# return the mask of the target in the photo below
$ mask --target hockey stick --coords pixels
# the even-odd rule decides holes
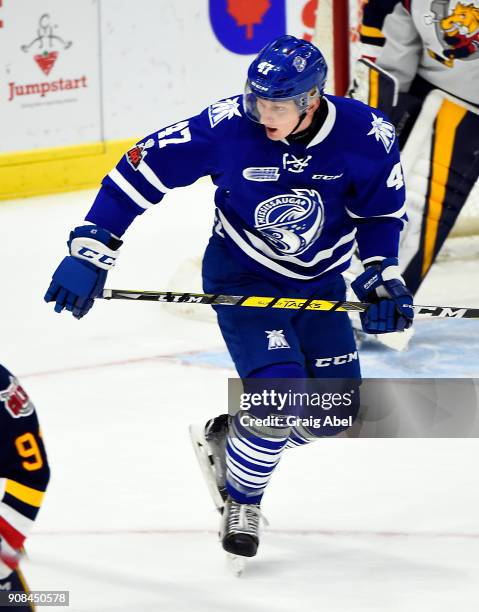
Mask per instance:
[[[274,308],[304,310],[350,312],[364,312],[370,304],[361,302],[349,301],[332,301],[317,299],[253,296],[240,296],[212,294],[147,291],[108,289],[104,289],[102,299],[150,301],[173,303],[204,304],[222,306],[241,306],[261,308]],[[414,313],[423,317],[452,318],[466,318],[479,319],[479,309],[471,308],[436,306],[427,306],[413,305]]]

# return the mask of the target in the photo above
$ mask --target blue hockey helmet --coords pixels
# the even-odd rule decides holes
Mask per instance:
[[[280,101],[293,100],[297,106],[300,116],[304,114],[312,100],[321,96],[324,90],[327,74],[327,64],[320,50],[310,42],[289,35],[285,35],[278,38],[263,48],[249,67],[243,102],[245,114],[254,121],[260,121],[256,103],[257,98],[268,100]]]

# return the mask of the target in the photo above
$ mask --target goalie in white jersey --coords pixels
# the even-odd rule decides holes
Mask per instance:
[[[361,30],[361,56],[375,63],[379,73],[371,66],[358,65],[351,95],[381,109],[390,115],[399,133],[403,164],[408,192],[408,208],[409,224],[401,239],[400,259],[407,286],[415,293],[429,270],[467,200],[479,176],[479,0],[370,0],[365,6]],[[391,94],[391,77],[399,92],[398,98]]]

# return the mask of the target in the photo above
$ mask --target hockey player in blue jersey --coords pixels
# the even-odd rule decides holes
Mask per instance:
[[[405,192],[394,128],[381,113],[357,101],[323,94],[327,71],[323,56],[313,44],[285,35],[265,47],[249,68],[245,92],[214,103],[198,115],[162,129],[137,143],[105,178],[84,224],[72,230],[68,242],[69,253],[55,272],[45,297],[59,312],[66,309],[79,319],[86,314],[102,291],[108,271],[115,265],[126,229],[139,214],[160,203],[170,189],[191,184],[202,176],[210,176],[217,188],[215,196],[216,218],[203,261],[204,291],[214,294],[289,296],[343,300],[346,288],[341,273],[347,268],[356,244],[366,269],[353,283],[358,299],[372,303],[361,319],[366,332],[385,333],[404,329],[412,325],[412,298],[398,271],[398,242],[405,219]],[[240,377],[256,379],[303,379],[307,377],[360,379],[360,368],[349,318],[343,313],[229,307],[217,309],[218,323]],[[285,447],[306,443],[312,433],[286,427],[248,430],[236,416],[230,422],[222,416],[208,424],[204,441],[220,440],[217,465],[226,465],[223,484],[224,502],[221,531],[223,547],[230,552],[247,557],[257,553],[261,497]]]

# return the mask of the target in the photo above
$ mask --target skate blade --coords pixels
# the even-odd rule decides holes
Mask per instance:
[[[224,507],[224,501],[218,489],[214,475],[206,440],[204,434],[204,430],[203,426],[197,424],[189,425],[189,431],[190,437],[196,457],[205,481],[207,485],[210,495],[217,510],[222,514]]]
[[[228,568],[230,572],[237,577],[241,577],[245,569],[246,565],[246,559],[243,557],[235,555],[230,553],[226,553],[226,559]]]

